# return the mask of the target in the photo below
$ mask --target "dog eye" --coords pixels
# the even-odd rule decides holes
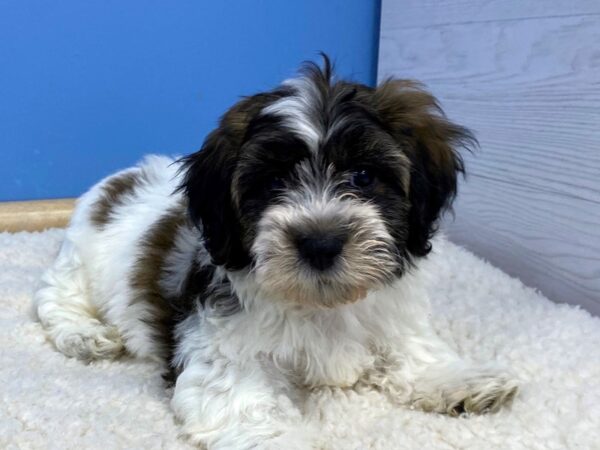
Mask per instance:
[[[374,182],[375,178],[373,174],[366,169],[359,169],[361,170],[354,171],[351,176],[350,182],[352,186],[359,188],[364,188],[370,186]]]

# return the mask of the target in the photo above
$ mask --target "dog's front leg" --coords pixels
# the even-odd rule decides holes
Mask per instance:
[[[411,383],[410,402],[412,406],[423,410],[457,415],[463,413],[475,413],[497,412],[502,406],[510,403],[517,392],[518,383],[511,373],[496,363],[476,363],[463,359],[435,334],[409,337],[403,346],[405,365],[404,373]]]
[[[506,369],[495,363],[476,363],[462,358],[445,342],[440,338],[430,324],[426,314],[418,315],[406,319],[401,326],[396,327],[394,335],[388,337],[382,347],[379,369],[368,375],[370,384],[375,384],[396,401],[422,410],[457,415],[461,413],[477,413],[496,412],[502,406],[510,403],[517,392],[518,383],[515,377]]]
[[[177,379],[172,404],[175,414],[182,423],[184,432],[194,443],[206,446],[209,449],[248,449],[252,448],[269,449],[311,449],[310,434],[302,423],[300,411],[293,403],[286,392],[286,386],[278,379],[263,369],[263,365],[258,360],[236,361],[214,352],[209,359],[204,355],[196,355],[188,363]]]

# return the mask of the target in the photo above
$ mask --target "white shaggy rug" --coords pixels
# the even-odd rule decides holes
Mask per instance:
[[[464,355],[484,361],[494,358],[512,367],[523,379],[523,387],[512,408],[495,415],[464,418],[453,418],[392,407],[378,392],[323,392],[313,397],[310,415],[322,423],[323,434],[333,449],[585,449],[600,448],[600,320],[577,308],[555,304],[466,251],[450,243],[438,242],[436,254],[428,260],[437,275],[431,286],[435,322],[440,333]],[[30,299],[39,276],[55,255],[63,234],[61,229],[40,233],[0,234],[0,449],[183,449],[191,447],[178,436],[178,429],[169,408],[169,395],[164,389],[156,367],[149,363],[124,359],[87,365],[59,354],[46,342],[40,325],[32,321]]]

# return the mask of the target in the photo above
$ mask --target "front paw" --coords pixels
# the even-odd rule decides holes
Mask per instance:
[[[457,367],[450,366],[435,370],[418,383],[413,394],[412,406],[430,412],[437,412],[457,416],[464,413],[480,414],[497,412],[502,406],[510,405],[518,390],[518,381],[507,371],[493,367]]]

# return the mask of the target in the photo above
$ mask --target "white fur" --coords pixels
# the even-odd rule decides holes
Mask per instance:
[[[100,230],[90,222],[90,213],[95,201],[102,195],[102,187],[111,177],[104,179],[79,199],[70,225],[56,263],[42,278],[43,287],[36,293],[35,301],[39,317],[59,350],[66,354],[83,358],[115,356],[121,349],[121,340],[125,339],[128,352],[139,357],[156,357],[155,344],[151,341],[149,327],[141,320],[151,314],[143,302],[127,308],[131,292],[128,282],[128,276],[137,257],[142,236],[164,213],[168,208],[180,200],[179,194],[173,194],[176,181],[177,169],[170,158],[150,156],[137,168],[119,172],[115,176],[130,172],[144,171],[147,182],[135,191],[135,198],[117,207],[114,214],[114,225]],[[90,332],[89,320],[101,320],[109,324],[108,332],[106,326],[94,323],[96,336]],[[89,348],[81,347],[81,339],[91,344]],[[120,335],[112,331],[114,326],[119,330]]]
[[[315,433],[303,424],[303,399],[310,388],[375,385],[397,402],[439,412],[450,412],[461,401],[475,413],[495,408],[511,398],[516,389],[516,381],[503,369],[488,365],[480,367],[462,359],[434,332],[429,319],[429,303],[425,291],[422,270],[417,268],[387,287],[369,291],[362,301],[329,309],[307,308],[281,301],[263,289],[254,272],[225,272],[243,307],[240,312],[224,317],[202,308],[179,324],[176,360],[185,368],[176,383],[172,406],[186,433],[195,442],[205,443],[211,448],[283,448],[310,448]],[[139,255],[142,236],[168,209],[182,199],[173,192],[178,183],[177,166],[168,158],[150,157],[132,171],[143,171],[147,182],[117,209],[110,224],[101,230],[90,222],[89,215],[106,179],[81,198],[57,260],[43,278],[43,285],[35,297],[36,313],[57,348],[67,355],[87,359],[114,357],[124,348],[137,357],[158,358],[157,344],[143,319],[151,319],[150,310],[143,302],[127,307],[132,292],[126,278]],[[181,289],[181,279],[176,276],[195,257],[207,259],[207,254],[194,255],[197,232],[189,228],[176,238],[176,249],[169,257],[172,274],[166,284],[175,291]]]
[[[320,97],[316,85],[307,78],[295,78],[284,81],[283,85],[291,88],[295,91],[294,95],[284,97],[263,109],[263,114],[271,114],[283,118],[285,125],[293,132],[306,142],[309,149],[316,153],[319,147],[319,143],[323,141],[324,136],[324,132],[322,128],[314,119],[319,116],[315,113],[315,109],[319,106],[315,103]]]

